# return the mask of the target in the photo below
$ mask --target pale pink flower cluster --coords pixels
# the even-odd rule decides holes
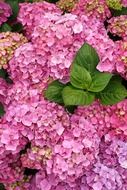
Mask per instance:
[[[84,14],[81,5],[72,13],[62,15],[62,12],[55,5],[44,2],[31,4],[26,3],[20,4],[20,10],[19,19],[24,26],[26,34],[30,41],[16,49],[13,56],[8,65],[8,71],[13,82],[11,85],[4,83],[2,78],[0,81],[1,86],[0,95],[0,100],[4,105],[6,113],[0,120],[0,183],[4,183],[7,190],[127,190],[127,148],[127,99],[113,106],[103,106],[96,100],[92,105],[84,107],[78,107],[73,114],[68,113],[66,109],[56,103],[52,103],[45,99],[43,94],[48,84],[55,79],[60,79],[64,81],[68,81],[70,67],[76,53],[84,42],[91,44],[97,51],[101,60],[97,68],[103,71],[117,72],[127,78],[125,64],[127,43],[122,41],[114,42],[108,36],[103,24],[104,19],[111,14],[110,13],[103,1],[95,1],[104,12],[98,12],[99,9],[93,11],[93,15],[89,13]],[[34,175],[26,176],[26,168],[38,172]]]
[[[45,25],[47,23],[47,19],[44,16],[45,13],[47,12],[55,14],[56,13],[60,15],[61,15],[62,11],[55,6],[54,4],[50,4],[44,1],[45,2],[35,3],[34,4],[28,3],[21,3],[20,6],[20,10],[18,15],[18,19],[21,23],[22,21],[23,27],[24,25],[24,30],[26,30],[26,34],[29,39],[31,37],[31,33],[33,32],[34,27],[40,24],[41,23],[43,23]]]
[[[5,22],[6,22],[8,18],[11,14],[12,13],[11,8],[12,7],[8,6],[10,5],[4,2],[0,2],[0,25]]]

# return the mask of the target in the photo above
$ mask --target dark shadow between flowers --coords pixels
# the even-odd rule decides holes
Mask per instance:
[[[5,190],[5,188],[3,184],[1,182],[0,184],[0,190]]]
[[[6,69],[0,69],[0,78],[1,78],[5,79],[6,82],[10,84],[13,84],[13,82],[10,77],[9,74]]]
[[[23,150],[20,151],[20,155],[24,154],[28,151],[26,150],[31,148],[31,142],[28,142]]]
[[[127,80],[123,79],[122,78],[122,83],[125,87],[127,90]]]
[[[113,40],[115,43],[115,41],[119,41],[122,40],[122,37],[121,37],[117,35],[113,35],[113,34],[109,32],[107,33],[109,37],[109,38]]]
[[[118,36],[119,35],[114,35],[110,32],[107,32],[107,34],[111,40],[115,41],[113,42],[118,41],[122,40],[122,37]],[[108,26],[108,23],[106,19],[104,22],[105,29],[107,30]]]
[[[25,168],[24,175],[29,176],[33,175],[31,176],[33,176],[40,170],[34,169]]]

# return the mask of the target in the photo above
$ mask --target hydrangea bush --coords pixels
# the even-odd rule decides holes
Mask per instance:
[[[66,0],[54,1],[50,0],[46,1],[38,0],[7,0],[0,2],[0,190],[127,190],[127,79],[127,0]]]

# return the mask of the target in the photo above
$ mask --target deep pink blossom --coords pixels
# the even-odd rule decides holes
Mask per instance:
[[[11,14],[12,13],[10,5],[4,2],[0,2],[0,25],[5,22],[6,22],[8,18]]]

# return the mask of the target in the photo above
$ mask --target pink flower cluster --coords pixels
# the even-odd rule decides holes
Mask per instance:
[[[77,4],[72,11],[72,12],[76,14],[81,15],[87,14],[88,16],[92,18],[93,17],[95,17],[101,20],[105,20],[107,18],[105,17],[110,17],[111,15],[109,8],[107,4],[106,0],[79,0]]]
[[[41,23],[47,24],[47,20],[44,16],[46,12],[55,14],[56,13],[60,15],[61,15],[62,11],[55,6],[54,4],[50,4],[44,1],[45,2],[36,3],[32,4],[30,3],[26,3],[20,4],[20,10],[19,14],[18,19],[23,25],[24,26],[24,30],[26,30],[26,34],[29,39],[31,37],[31,33],[33,32],[34,27],[40,24]]]
[[[11,59],[13,56],[15,49],[16,49],[20,46],[24,44],[26,42],[27,42],[26,36],[25,38],[22,34],[9,32],[3,32],[1,33],[0,34],[0,69],[2,68],[6,68],[8,63]]]
[[[127,79],[127,41],[125,40],[123,41],[118,41],[116,44],[116,51],[114,55],[116,62],[116,71],[122,75],[123,77]]]
[[[84,8],[82,12],[82,7],[80,4],[82,5],[82,1],[83,0],[79,1],[79,7],[77,3],[77,8],[73,10],[71,14],[67,14],[61,15],[62,13],[58,8],[53,5],[49,9],[48,3],[35,3],[35,5],[31,4],[21,4],[19,16],[19,21],[21,21],[25,28],[25,30],[32,42],[32,44],[35,48],[38,55],[43,57],[43,64],[46,63],[46,67],[48,67],[50,71],[50,75],[51,77],[64,80],[68,78],[69,72],[69,68],[77,51],[81,46],[85,42],[86,42],[93,46],[97,51],[100,57],[100,62],[97,68],[101,71],[115,72],[119,73],[126,78],[126,68],[124,71],[122,68],[126,65],[121,61],[120,67],[122,71],[123,72],[119,72],[116,68],[117,61],[121,59],[121,54],[119,54],[119,58],[116,54],[118,47],[117,43],[113,42],[109,37],[104,27],[103,20],[110,16],[110,14],[102,15],[102,13],[98,13],[99,17],[95,14],[90,15],[89,13],[84,14]],[[45,11],[40,14],[40,7],[44,7],[43,10],[46,10],[47,5],[47,11]],[[32,11],[36,12],[36,16],[33,16]],[[101,4],[105,5],[102,1]]]
[[[127,37],[127,30],[126,32],[127,28],[127,16],[126,15],[122,15],[118,17],[112,17],[109,21],[109,25],[108,29],[112,34],[117,35],[123,38],[124,39],[126,39]]]
[[[44,92],[47,86],[52,80],[57,79],[64,81],[68,81],[70,67],[76,53],[83,43],[87,42],[93,46],[97,51],[101,60],[97,68],[102,71],[116,72],[127,78],[126,60],[127,54],[127,46],[126,41],[113,42],[109,37],[103,23],[104,19],[110,16],[110,12],[104,1],[95,1],[96,3],[81,0],[78,6],[71,13],[62,14],[62,11],[54,5],[45,2],[32,4],[24,3],[20,5],[19,21],[24,25],[25,32],[30,41],[24,44],[16,49],[12,58],[9,62],[7,69],[13,82],[10,86],[1,80],[0,100],[4,105],[6,113],[0,120],[0,183],[4,183],[6,190],[127,190],[127,99],[113,106],[103,106],[96,100],[92,105],[84,107],[78,107],[73,114],[68,113],[62,106],[50,102],[44,98]],[[38,171],[35,175],[26,176],[26,169]],[[86,7],[85,12],[81,4]],[[93,5],[99,6],[97,10]]]
[[[126,0],[122,0],[122,5],[125,7],[127,7],[127,1]]]
[[[3,103],[5,102],[7,91],[8,90],[8,86],[6,82],[4,82],[6,81],[1,78],[0,79],[0,102]]]
[[[10,16],[12,12],[10,7],[7,3],[1,2],[0,3],[0,25],[5,22],[6,22],[8,17]]]

